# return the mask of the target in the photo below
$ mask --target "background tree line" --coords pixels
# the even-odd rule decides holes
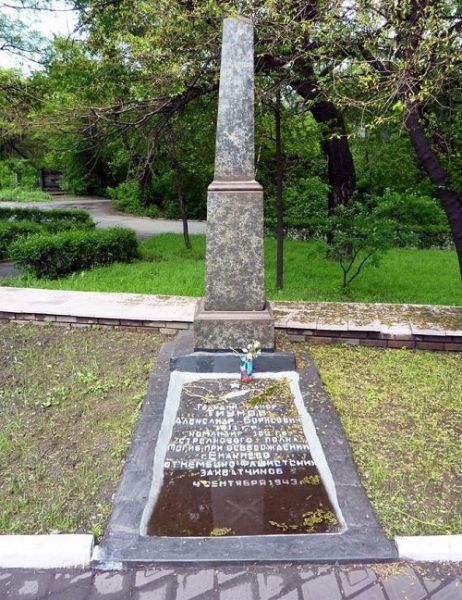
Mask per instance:
[[[43,68],[27,77],[4,69],[0,76],[1,153],[4,177],[8,177],[19,159],[64,171],[63,187],[74,193],[110,194],[120,209],[156,216],[205,218],[206,189],[213,176],[214,141],[222,18],[239,12],[254,19],[256,30],[256,174],[266,191],[266,223],[274,231],[278,219],[275,198],[280,195],[284,225],[293,235],[326,237],[331,243],[331,253],[340,261],[347,282],[364,260],[374,258],[376,250],[393,244],[444,245],[449,238],[454,243],[462,270],[461,150],[462,124],[460,80],[462,11],[461,2],[419,0],[305,1],[273,0],[255,1],[182,0],[177,2],[134,0],[79,0],[75,5],[84,39],[67,40],[59,38],[42,54]],[[13,43],[35,52],[38,41],[14,38]],[[16,30],[11,22],[4,25],[4,37]]]

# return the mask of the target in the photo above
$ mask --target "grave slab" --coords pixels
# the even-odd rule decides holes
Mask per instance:
[[[140,422],[127,459],[108,528],[98,550],[94,565],[103,568],[115,563],[125,565],[186,562],[207,564],[245,562],[301,561],[305,562],[354,561],[385,561],[397,559],[395,544],[385,538],[359,480],[338,416],[323,388],[316,369],[308,356],[304,356],[299,370],[256,374],[254,391],[241,393],[238,376],[226,373],[168,370],[169,361],[185,350],[192,337],[182,333],[176,340],[164,346],[152,375]],[[262,468],[260,474],[239,472],[225,474],[224,469],[233,465],[218,465],[218,459],[211,462],[212,474],[199,461],[204,459],[204,445],[212,446],[214,440],[196,444],[190,433],[210,431],[215,411],[242,411],[230,417],[229,425],[237,425],[236,430],[217,429],[216,443],[220,431],[236,437],[238,455],[230,458],[241,468]],[[293,396],[293,407],[287,401],[286,393],[280,391],[259,406],[258,396],[254,407],[245,397],[258,395],[258,384],[269,380],[279,383],[287,381]],[[307,524],[313,525],[313,514],[321,501],[314,492],[317,474],[322,482],[324,510],[333,512],[336,522],[328,522],[327,533],[316,523],[309,534],[303,526],[307,514]],[[173,469],[173,475],[179,479],[168,492],[169,461],[184,460],[187,465],[183,472]],[[270,452],[260,467],[242,464],[257,452]],[[165,491],[163,507],[176,506],[177,510],[156,521],[156,514],[163,506],[157,502]],[[265,446],[260,434],[266,428],[267,437],[281,442],[279,450]],[[207,423],[200,426],[187,424],[198,412],[207,413]],[[220,385],[222,397],[228,396],[221,409],[212,402]],[[248,430],[251,448],[242,443],[243,425],[257,428]],[[274,495],[277,491],[285,512],[275,513]],[[221,429],[225,424],[221,414],[214,424]],[[301,464],[275,462],[293,460],[295,454]],[[269,472],[269,468],[282,468],[282,473]],[[342,485],[337,485],[336,478],[341,473]],[[135,486],[133,480],[145,474]],[[239,400],[245,408],[239,410]],[[167,530],[159,526],[167,523]]]

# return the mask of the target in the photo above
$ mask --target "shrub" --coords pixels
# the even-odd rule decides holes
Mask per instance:
[[[135,234],[132,230],[119,228],[103,230],[74,230],[51,235],[37,234],[14,242],[9,249],[9,255],[20,267],[37,277],[44,277],[52,279],[72,273],[76,271],[115,262],[129,262],[138,256],[138,246]]]
[[[24,189],[17,187],[15,188],[10,188],[0,189],[0,201],[16,201],[20,202],[35,201],[39,202],[51,200],[51,195],[39,189]]]
[[[85,211],[76,209],[55,209],[47,210],[36,208],[9,208],[0,206],[0,220],[19,221],[25,220],[43,224],[49,224],[57,222],[68,222],[79,228],[93,228],[95,225],[89,213]]]
[[[371,264],[375,266],[379,265],[380,255],[392,247],[395,242],[395,232],[396,224],[393,220],[382,217],[376,208],[372,210],[363,203],[357,201],[349,205],[338,205],[333,214],[327,219],[327,227],[329,250],[329,256],[338,262],[342,272],[342,288],[345,292],[354,280],[358,277],[366,265]]]
[[[396,232],[397,244],[401,246],[415,246],[421,248],[427,248],[435,246],[444,246],[450,242],[451,236],[446,216],[436,199],[428,196],[417,195],[412,193],[401,194],[387,190],[382,197],[373,197],[369,198],[377,207],[377,212],[381,217],[394,220],[397,224]]]
[[[0,161],[0,188],[16,188],[18,187],[26,189],[35,188],[37,185],[38,176],[37,169],[31,162],[25,159],[15,159],[11,158]]]
[[[36,234],[42,231],[42,227],[38,224],[31,221],[10,222],[6,221],[0,221],[0,259],[5,258],[8,254],[8,248],[13,241],[34,234]]]
[[[119,184],[116,188],[108,187],[106,191],[109,196],[112,200],[112,205],[115,209],[132,214],[147,216],[154,218],[158,216],[159,212],[157,206],[153,205],[147,206],[143,206],[141,200],[141,184],[137,181],[130,181]]]

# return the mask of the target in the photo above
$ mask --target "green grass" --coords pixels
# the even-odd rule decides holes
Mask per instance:
[[[35,325],[1,324],[0,329],[0,474],[0,534],[15,533],[86,532],[101,536],[109,515],[112,498],[139,413],[152,363],[162,340],[159,335],[96,329],[70,329],[58,327],[39,327]]]
[[[394,249],[385,255],[379,267],[368,267],[354,282],[348,295],[341,291],[341,270],[335,262],[326,258],[326,248],[323,242],[285,241],[285,282],[283,291],[275,290],[275,239],[265,239],[267,297],[273,300],[344,301],[462,305],[462,286],[455,252],[440,250]],[[205,238],[198,235],[192,236],[193,251],[189,252],[185,249],[180,235],[163,234],[144,241],[141,245],[142,259],[131,264],[116,264],[109,267],[99,268],[54,281],[47,281],[24,277],[18,280],[4,281],[4,285],[88,291],[102,291],[194,296],[201,296],[204,292],[204,272]],[[253,265],[249,264],[241,267],[251,269]]]
[[[319,367],[322,379],[338,411],[350,442],[363,485],[388,535],[462,534],[462,483],[461,476],[462,454],[462,354],[417,351],[371,349],[340,346],[319,347],[309,346],[309,351]]]
[[[39,189],[29,190],[31,189],[13,188],[5,188],[0,190],[0,201],[5,201],[28,202],[34,201],[38,202],[49,201],[51,200],[51,195]]]

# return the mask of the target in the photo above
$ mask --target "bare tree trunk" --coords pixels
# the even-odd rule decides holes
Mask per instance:
[[[279,88],[276,97],[276,102],[274,111],[275,119],[275,140],[276,146],[275,151],[276,173],[276,192],[275,196],[276,204],[276,226],[277,244],[276,267],[276,289],[283,289],[283,278],[284,266],[283,257],[284,235],[283,212],[283,182],[284,170],[282,154],[281,127],[281,93]]]
[[[432,148],[421,124],[419,106],[413,105],[407,109],[405,116],[405,124],[422,169],[425,171],[436,188],[436,193],[447,216],[456,250],[458,258],[460,272],[462,278],[462,205],[460,196],[455,191],[450,189],[447,175],[436,154]]]
[[[176,143],[173,130],[169,125],[168,130],[168,135],[169,141],[167,151],[173,170],[178,204],[182,221],[183,229],[183,236],[186,248],[191,251],[192,247],[189,235],[187,214],[184,199],[181,182],[180,172],[180,168],[177,157],[176,150]]]

